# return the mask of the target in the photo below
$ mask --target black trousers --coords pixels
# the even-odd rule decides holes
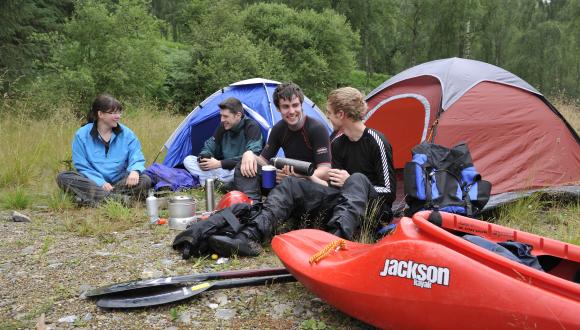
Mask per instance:
[[[258,172],[256,176],[252,177],[246,177],[242,175],[241,170],[241,160],[237,165],[234,172],[234,177],[233,184],[234,190],[242,191],[243,192],[256,203],[261,201],[262,192],[261,185],[261,166],[258,166]]]
[[[297,218],[305,214],[310,217],[323,215],[325,223],[323,226],[325,230],[347,239],[352,240],[354,234],[360,224],[360,218],[364,215],[368,201],[378,196],[371,183],[364,174],[356,173],[348,178],[341,189],[319,185],[311,181],[288,176],[270,192],[261,213],[247,225],[259,231],[260,239],[264,242],[270,240],[278,226],[291,217]]]

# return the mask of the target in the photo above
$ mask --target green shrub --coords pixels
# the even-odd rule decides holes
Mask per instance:
[[[25,209],[32,205],[32,197],[29,192],[21,187],[17,187],[16,189],[10,190],[4,194],[1,200],[1,204],[4,209],[16,209],[20,210]]]
[[[62,211],[75,208],[71,195],[67,194],[60,190],[56,190],[49,196],[47,204],[49,208],[54,211]]]

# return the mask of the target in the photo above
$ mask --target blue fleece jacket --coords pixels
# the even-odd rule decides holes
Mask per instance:
[[[77,130],[72,145],[72,158],[74,166],[78,172],[95,182],[98,186],[102,186],[106,182],[113,184],[120,180],[131,171],[136,171],[143,172],[145,169],[145,161],[144,156],[141,150],[141,145],[136,135],[126,126],[119,124],[118,129],[115,129],[110,139],[108,152],[106,152],[105,144],[98,135],[91,122]]]

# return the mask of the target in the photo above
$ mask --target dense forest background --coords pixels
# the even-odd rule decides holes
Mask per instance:
[[[580,0],[298,0],[276,1],[226,0],[0,0],[0,114],[19,108],[14,104],[25,103],[36,109],[34,113],[39,116],[56,111],[65,104],[81,110],[99,93],[108,92],[123,100],[137,100],[159,104],[163,108],[187,111],[218,89],[239,80],[255,77],[297,82],[320,105],[328,91],[338,86],[351,85],[368,92],[392,75],[417,64],[440,58],[459,57],[481,60],[507,69],[524,79],[546,95],[564,95],[576,100],[580,95]]]

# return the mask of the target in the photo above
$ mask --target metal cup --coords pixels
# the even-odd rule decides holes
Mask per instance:
[[[206,179],[205,183],[206,201],[206,210],[208,211],[212,211],[215,209],[214,188],[214,179],[209,178],[211,179]]]

